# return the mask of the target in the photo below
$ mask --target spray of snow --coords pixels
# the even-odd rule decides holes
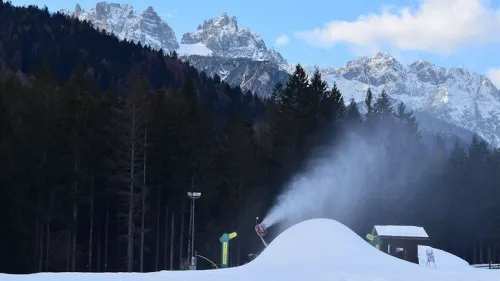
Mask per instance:
[[[369,144],[361,139],[351,135],[352,141],[345,141],[343,146],[330,150],[320,158],[315,160],[311,164],[309,169],[293,178],[285,189],[285,192],[279,196],[277,203],[264,218],[263,223],[267,228],[277,223],[288,221],[295,222],[303,220],[307,218],[321,215],[322,211],[329,206],[334,208],[335,211],[340,212],[350,209],[348,205],[355,205],[362,195],[351,192],[355,189],[349,190],[349,186],[362,185],[366,183],[366,169],[374,166],[375,162],[381,151],[372,151]]]
[[[395,160],[390,158],[391,147],[383,141],[387,128],[381,125],[372,136],[362,133],[350,133],[341,141],[337,144],[331,144],[327,148],[319,150],[318,156],[312,155],[305,168],[286,185],[283,193],[278,197],[275,205],[265,216],[262,223],[268,228],[279,223],[281,230],[298,222],[308,219],[321,217],[334,218],[349,225],[354,223],[363,222],[366,216],[364,206],[369,198],[376,198],[382,190],[377,185],[376,179],[385,178],[382,188],[388,188],[392,190],[398,190],[402,193],[383,194],[386,196],[396,196],[395,202],[403,202],[402,200],[410,200],[414,191],[406,188],[411,177],[424,177],[423,172],[415,172],[415,167],[425,166],[418,161],[424,161],[423,157],[415,157],[415,153],[408,151],[399,157],[397,171],[391,169],[387,163]],[[399,136],[392,135],[389,137],[394,138]]]

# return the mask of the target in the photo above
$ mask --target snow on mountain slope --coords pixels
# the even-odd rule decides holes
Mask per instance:
[[[302,281],[306,280],[325,281],[424,281],[432,280],[449,281],[488,281],[498,280],[498,273],[493,270],[482,270],[471,267],[449,268],[429,268],[401,260],[381,252],[370,245],[350,229],[339,222],[327,219],[312,219],[293,226],[282,233],[253,261],[243,266],[224,269],[189,271],[167,271],[148,273],[44,273],[28,275],[12,275],[0,274],[0,281],[82,281],[86,280],[99,281],[119,280],[124,281],[196,281],[200,280],[209,281],[256,281],[273,281],[277,280],[290,281]]]
[[[170,51],[179,49],[179,45],[174,32],[170,26],[162,20],[151,6],[141,13],[134,11],[132,5],[102,2],[97,2],[96,7],[88,11],[82,10],[79,4],[77,4],[74,11],[62,10],[60,12],[76,17],[81,20],[86,20],[92,23],[96,29],[105,30],[112,33],[122,40],[126,39],[136,42],[140,42],[144,45],[149,45],[155,49],[162,49],[166,51]]]
[[[322,76],[331,86],[335,82],[347,100],[353,98],[358,102],[362,102],[369,86],[376,97],[384,90],[396,101],[403,101],[411,110],[428,113],[439,119],[466,129],[475,132],[496,147],[500,146],[500,91],[483,75],[475,73],[463,68],[455,68],[447,69],[436,66],[426,61],[417,61],[408,66],[404,66],[387,53],[380,53],[371,58],[363,57],[353,61],[349,61],[345,67],[321,69]],[[311,75],[313,70],[309,68],[308,71]]]
[[[233,86],[239,86],[244,91],[250,90],[254,93],[263,96],[267,96],[274,85],[278,82],[285,84],[289,77],[288,73],[280,70],[276,64],[268,61],[257,61],[246,58],[225,58],[217,56],[208,57],[204,56],[192,55],[182,58],[188,61],[194,67],[210,76],[219,75],[221,79]]]
[[[202,43],[200,41],[199,43],[191,44],[182,44],[181,42],[179,50],[177,51],[179,55],[184,56],[194,55],[201,56],[212,56],[213,52]]]
[[[287,63],[280,54],[273,49],[268,49],[263,39],[257,34],[246,28],[239,28],[236,17],[230,17],[224,12],[220,17],[210,18],[199,25],[196,31],[185,33],[182,37],[181,44],[192,44],[203,43],[206,47],[212,51],[214,55],[226,58],[249,58],[258,61],[271,61],[278,64]]]

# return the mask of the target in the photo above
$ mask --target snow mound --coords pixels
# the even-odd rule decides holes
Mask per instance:
[[[289,271],[294,277],[303,276],[305,272],[311,272],[310,279],[317,280],[345,281],[378,280],[382,281],[397,280],[415,281],[432,280],[452,281],[467,280],[496,280],[497,276],[490,271],[479,271],[472,268],[463,266],[451,269],[446,267],[440,268],[428,268],[393,257],[378,250],[372,246],[346,226],[336,221],[328,219],[313,219],[302,222],[291,227],[276,237],[262,253],[253,261],[242,268],[254,269],[249,272],[264,271]],[[444,256],[441,251],[436,251],[436,262]]]
[[[430,247],[431,246],[418,245],[419,264],[422,266],[427,266],[427,259],[426,250],[430,248],[433,252],[436,266],[442,269],[456,269],[469,268],[471,267],[468,262],[452,254],[442,250]],[[430,266],[433,267],[432,263]]]
[[[365,241],[348,227],[336,221],[328,219],[313,219],[302,222],[291,227],[282,233],[273,241],[269,245],[252,263],[256,265],[263,266],[268,264],[274,266],[293,267],[306,263],[310,266],[325,268],[337,268],[341,269],[350,268],[361,268],[365,269],[386,268],[392,268],[396,265],[401,268],[408,269],[413,269],[418,266],[386,254],[376,249]]]

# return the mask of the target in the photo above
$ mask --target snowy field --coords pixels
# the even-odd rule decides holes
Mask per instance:
[[[260,256],[250,263],[243,266],[217,270],[140,273],[66,273],[53,274],[46,273],[27,275],[0,275],[0,281],[82,281],[86,280],[99,281],[124,280],[137,281],[200,281],[204,280],[231,281],[303,281],[307,280],[316,281],[420,281],[487,281],[500,280],[500,271],[475,269],[466,263],[460,262],[459,258],[445,252],[433,248],[438,268],[432,268],[407,262],[388,255],[374,248],[347,227],[335,221],[326,219],[313,219],[298,224],[285,231],[274,240]],[[441,268],[439,261],[447,260]],[[425,247],[419,249],[425,253]]]

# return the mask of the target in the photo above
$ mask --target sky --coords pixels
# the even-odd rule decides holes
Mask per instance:
[[[405,65],[417,60],[427,60],[437,65],[447,67],[464,67],[488,76],[496,86],[500,89],[500,0],[350,0],[344,1],[322,0],[295,1],[281,0],[258,0],[246,1],[224,0],[184,0],[180,1],[150,0],[108,0],[112,2],[132,5],[135,9],[141,11],[150,6],[173,28],[179,40],[185,32],[193,31],[206,19],[220,16],[224,12],[237,18],[239,27],[248,28],[261,36],[268,46],[278,50],[288,62],[325,67],[339,67],[361,55],[372,56],[378,52],[388,52]],[[52,11],[65,8],[73,10],[77,2],[85,11],[95,6],[97,0],[83,0],[79,1],[65,0],[10,0],[15,5],[35,4],[41,7],[45,5]]]

